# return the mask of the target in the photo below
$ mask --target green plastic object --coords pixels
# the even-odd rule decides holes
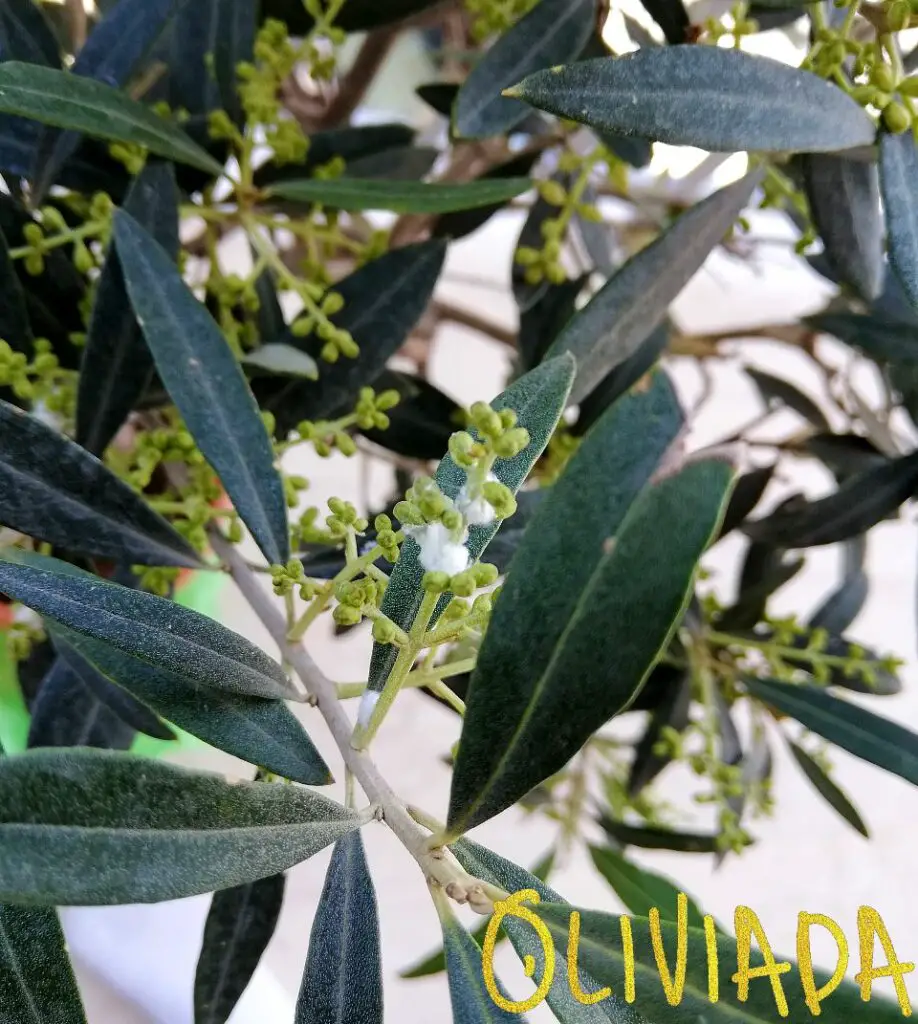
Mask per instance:
[[[7,655],[7,635],[0,628],[0,743],[7,754],[22,753],[26,748],[30,718],[19,684],[15,666]],[[219,605],[226,578],[219,572],[196,572],[189,580],[177,589],[176,603],[218,620]],[[178,737],[173,741],[163,741],[140,735],[136,738],[130,750],[140,756],[152,757],[192,750],[197,751],[207,749],[207,744],[193,736],[172,726]]]

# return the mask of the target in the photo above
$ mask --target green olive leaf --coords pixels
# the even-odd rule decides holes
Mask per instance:
[[[900,135],[881,132],[879,139],[879,154],[880,180],[887,228],[889,261],[913,307],[918,310],[918,207],[914,194],[914,184],[918,176],[918,148],[911,133],[907,132]]]
[[[282,483],[274,462],[274,452],[257,404],[240,368],[215,321],[185,283],[169,255],[149,233],[123,209],[115,213],[114,236],[130,300],[160,376],[202,453],[216,472],[243,521],[251,531],[263,554],[273,564],[288,562],[290,552],[286,502]]]
[[[861,816],[850,800],[812,756],[796,743],[789,741],[789,747],[796,762],[817,793],[849,824],[865,838],[869,838],[869,832]]]
[[[501,36],[474,67],[459,90],[453,110],[453,132],[459,138],[483,138],[508,133],[531,113],[525,104],[501,95],[501,91],[532,72],[576,59],[593,31],[596,15],[594,0],[539,0],[532,10]]]
[[[345,808],[305,788],[267,783],[228,782],[220,776],[196,772],[126,753],[91,750],[38,750],[0,760],[0,900],[35,906],[94,906],[171,900],[244,884],[282,871],[306,859],[360,825],[359,818]]]
[[[599,58],[535,73],[510,90],[511,95],[547,112],[605,131],[638,136],[672,145],[689,145],[712,152],[831,152],[873,144],[875,133],[874,123],[864,110],[840,88],[810,72],[796,69],[770,58],[715,46],[674,46],[640,50],[615,58]]]

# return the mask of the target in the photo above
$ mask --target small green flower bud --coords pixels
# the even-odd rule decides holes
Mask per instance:
[[[515,262],[519,265],[525,267],[532,267],[539,263],[541,258],[540,252],[534,248],[525,246],[521,246],[516,250],[515,257]]]
[[[441,593],[447,590],[450,586],[450,578],[446,572],[426,572],[422,581],[422,586],[425,591],[433,593]]]
[[[507,408],[500,411],[499,414],[502,427],[506,430],[510,430],[516,426],[518,419],[516,412],[513,409]]]
[[[897,102],[893,102],[884,107],[882,115],[885,126],[892,132],[896,134],[901,134],[908,130],[911,126],[911,117],[906,108]]]
[[[478,563],[469,570],[474,575],[477,586],[482,587],[491,585],[499,578],[499,571],[497,566],[490,563]]]
[[[332,618],[336,624],[342,626],[353,626],[358,624],[362,619],[361,609],[352,607],[348,605],[339,604],[334,610]]]
[[[482,493],[486,501],[494,508],[495,514],[498,518],[503,519],[510,517],[515,513],[517,506],[516,501],[508,486],[496,481],[487,481],[482,488]]]
[[[489,616],[491,612],[494,598],[492,594],[482,594],[475,598],[472,607],[472,614],[476,617],[481,618],[485,618]]]
[[[472,422],[483,435],[492,438],[498,437],[502,433],[503,429],[499,414],[484,402],[475,402],[470,409],[470,415]]]
[[[342,310],[344,305],[344,299],[339,293],[333,292],[329,292],[322,298],[320,306],[321,312],[325,315],[330,317],[336,314]]]
[[[558,206],[563,206],[567,198],[567,193],[561,183],[553,179],[538,182],[537,189],[542,198],[551,205]]]
[[[379,617],[373,621],[372,633],[373,639],[377,642],[383,644],[389,644],[394,642],[396,637],[396,626],[391,620],[385,617]]]
[[[356,443],[349,434],[342,432],[338,432],[335,436],[335,442],[338,449],[344,456],[351,457],[356,453],[357,449]]]
[[[448,445],[449,452],[456,464],[464,468],[468,468],[475,464],[476,460],[475,453],[476,443],[470,434],[465,431],[460,431],[451,435]]]
[[[883,92],[889,93],[893,92],[896,86],[895,76],[891,68],[887,65],[879,62],[873,69],[871,75],[871,82],[875,87]]]
[[[903,30],[908,27],[911,17],[911,11],[910,4],[905,0],[895,0],[888,8],[886,14],[888,26],[894,32],[898,32]]]
[[[231,543],[239,543],[243,540],[244,532],[241,522],[238,520],[234,520],[230,522],[228,529],[228,538]]]
[[[477,588],[475,575],[471,570],[467,570],[454,576],[449,581],[449,589],[455,594],[460,597],[468,597],[472,596]]]
[[[494,452],[501,458],[508,459],[514,457],[524,450],[530,442],[529,432],[524,428],[514,428],[503,435],[494,442]]]
[[[377,533],[391,532],[392,528],[392,522],[389,516],[382,514],[378,514],[374,520],[374,527]]]
[[[914,97],[918,96],[918,76],[906,78],[899,82],[898,87],[899,91],[903,96]]]
[[[443,512],[440,519],[443,525],[447,530],[454,531],[460,530],[463,524],[463,516],[455,509],[450,508]]]
[[[404,525],[410,525],[419,526],[424,525],[425,521],[423,516],[414,505],[406,501],[400,501],[394,507],[393,512],[398,522]]]

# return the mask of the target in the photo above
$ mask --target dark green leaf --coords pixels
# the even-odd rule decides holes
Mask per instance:
[[[428,460],[438,460],[447,447],[450,436],[458,427],[461,407],[450,397],[423,378],[389,371],[385,371],[372,385],[378,393],[387,389],[397,390],[401,396],[400,403],[386,413],[390,424],[384,429],[361,429],[362,436],[386,449],[409,458]]]
[[[451,117],[454,104],[460,87],[459,83],[443,82],[432,82],[418,86],[415,91],[419,98],[436,112],[445,117]]]
[[[505,207],[503,203],[470,210],[444,214],[437,219],[431,230],[432,236],[454,240],[462,238],[470,234],[486,223],[495,214]],[[539,153],[525,153],[493,168],[477,180],[498,180],[529,175],[540,155]]]
[[[442,948],[420,962],[415,966],[400,972],[400,977],[406,979],[413,979],[427,976],[438,973],[444,970],[446,966],[444,950]],[[554,853],[552,849],[532,870],[532,876],[540,881],[545,882],[549,875],[554,862]],[[489,925],[489,919],[472,933],[472,938],[479,947],[483,944]],[[499,934],[497,938],[497,944],[506,936]]]
[[[483,138],[507,133],[528,116],[529,110],[525,104],[501,95],[501,91],[534,72],[576,59],[593,32],[596,16],[594,0],[539,0],[535,7],[499,38],[475,66],[459,90],[453,112],[453,131],[460,138]]]
[[[319,369],[317,363],[308,353],[283,342],[270,342],[247,353],[242,359],[243,364],[253,369],[266,372],[270,375],[303,378],[310,380],[319,380]]]
[[[258,4],[253,0],[189,0],[173,24],[168,54],[169,98],[173,108],[181,107],[196,115],[202,115],[218,109],[224,109],[237,124],[242,124],[243,115],[238,89],[237,67],[241,61],[252,61]]]
[[[344,836],[336,843],[311,932],[309,949],[296,1009],[295,1024],[317,1024],[321,1021],[333,1021],[337,1024],[383,1024],[383,995],[377,903],[360,833],[356,830]]]
[[[334,781],[328,767],[296,718],[283,702],[231,693],[221,693],[201,685],[186,673],[171,672],[129,656],[108,644],[84,636],[59,626],[53,626],[53,633],[112,685],[123,688],[162,717],[214,747],[293,781],[308,785],[326,785]]]
[[[512,384],[491,403],[495,410],[510,408],[518,414],[518,424],[530,431],[530,445],[514,458],[498,462],[494,469],[495,476],[515,493],[520,487],[546,446],[563,412],[574,371],[573,360],[568,356],[542,364]],[[381,612],[404,628],[410,628],[420,607],[424,572],[419,560],[420,547],[410,538],[405,541],[381,604]],[[375,644],[370,664],[369,687],[380,692],[397,655],[394,647]],[[436,480],[442,492],[453,499],[457,496],[466,478],[465,472],[446,454],[438,467]],[[498,522],[488,525],[471,527],[467,547],[472,560],[479,558],[498,530]],[[436,621],[448,602],[444,599],[439,604],[432,621]]]
[[[105,641],[148,664],[191,677],[203,686],[227,692],[270,698],[294,698],[298,696],[281,667],[254,645],[212,619],[163,598],[107,582],[57,560],[7,547],[0,552],[0,591],[49,618],[81,634]]]
[[[842,581],[840,585],[809,618],[809,627],[826,629],[831,633],[841,633],[849,627],[859,613],[865,602],[869,591],[869,580],[864,569],[866,554],[866,537],[859,536],[845,543],[843,551],[844,564]]]
[[[71,129],[97,138],[140,145],[157,155],[215,174],[221,174],[221,166],[185,134],[181,129],[117,89],[99,82],[59,70],[14,62],[0,63],[0,112],[27,117],[58,128]]]
[[[460,746],[453,777],[448,827],[457,836],[511,805],[537,784],[561,769],[594,731],[627,706],[643,682],[684,610],[696,564],[719,522],[733,470],[723,462],[699,462],[645,490],[649,478],[680,426],[681,416],[668,380],[661,375],[639,399],[615,406],[588,435],[562,477],[540,505],[513,561],[514,566],[497,604],[472,677]],[[659,535],[659,524],[678,516],[684,527],[669,543]],[[566,570],[555,586],[546,589],[544,582],[560,564]],[[600,676],[594,672],[596,663],[607,667]]]
[[[236,360],[214,320],[183,281],[170,256],[144,228],[122,209],[115,213],[114,237],[131,302],[161,377],[186,424],[266,558],[272,563],[286,563],[290,555],[286,503],[280,476],[274,466],[274,452],[257,405]]]
[[[88,688],[63,659],[58,658],[43,678],[32,706],[27,741],[28,748],[51,747],[90,747],[119,750],[128,750],[135,739],[135,732]]]
[[[918,207],[915,200],[914,185],[918,175],[918,150],[913,136],[908,132],[898,135],[882,132],[880,136],[880,176],[888,237],[889,260],[913,307],[918,308]]]
[[[756,368],[746,367],[745,371],[755,384],[766,406],[771,407],[775,404],[788,406],[814,426],[825,431],[830,431],[830,426],[824,414],[817,404],[794,385],[780,378]]]
[[[3,900],[30,905],[81,906],[157,902],[233,887],[281,872],[306,859],[360,825],[357,817],[345,808],[309,790],[295,786],[225,781],[221,776],[194,772],[129,754],[106,751],[36,751],[0,760],[0,894]]]
[[[644,733],[636,745],[627,783],[628,794],[635,796],[648,786],[671,761],[670,757],[657,754],[654,749],[661,738],[663,729],[673,729],[680,733],[688,726],[691,701],[691,684],[686,672],[675,675],[666,691],[665,695],[651,715]]]
[[[610,848],[590,845],[589,851],[596,868],[619,897],[628,911],[641,918],[648,918],[652,908],[658,909],[661,920],[675,922],[677,918],[677,897],[681,890],[666,878],[638,867]],[[688,922],[691,927],[702,928],[704,916],[693,900],[688,899]]]
[[[0,400],[0,434],[4,440],[0,458],[0,522],[20,532],[75,552],[144,565],[193,567],[200,564],[193,549],[159,514],[94,456],[36,418]]]
[[[918,482],[918,454],[912,453],[863,472],[845,482],[834,492],[826,497],[806,504],[801,508],[778,510],[770,516],[747,525],[744,530],[753,540],[774,545],[800,548],[841,542],[862,534],[893,512],[914,493]]]
[[[485,987],[482,952],[471,935],[456,921],[448,907],[441,919],[453,1020],[454,1024],[525,1024],[525,1018],[500,1008],[493,1000]]]
[[[77,55],[71,69],[72,74],[117,87],[123,87],[175,13],[188,0],[120,0],[93,30]],[[77,132],[46,128],[39,139],[35,160],[36,173],[33,185],[36,206],[40,202],[57,179],[59,171],[80,145],[81,135]]]
[[[51,67],[60,67],[60,50],[54,35],[40,7],[31,0],[7,0],[0,8],[0,61],[18,60]]]
[[[785,549],[764,543],[751,543],[747,549],[744,559],[737,597],[733,605],[723,610],[717,617],[718,629],[732,631],[752,628],[765,616],[768,600],[774,593],[797,575],[804,566],[803,558],[787,559]]]
[[[642,5],[649,15],[660,27],[668,43],[675,45],[683,44],[689,42],[689,33],[691,26],[690,19],[682,0],[641,0]]]
[[[724,537],[740,526],[755,509],[763,496],[774,474],[776,466],[772,465],[753,470],[739,477],[734,487],[721,529],[719,537]]]
[[[280,303],[273,273],[267,269],[258,276],[254,287],[259,299],[259,308],[256,315],[256,322],[258,330],[258,338],[262,344],[267,344],[277,340],[285,332],[286,324]]]
[[[837,434],[823,433],[808,437],[802,444],[804,450],[823,462],[839,481],[870,468],[874,468],[888,461],[886,456],[867,438],[852,434]]]
[[[312,133],[306,160],[300,164],[286,164],[276,165],[270,162],[261,166],[255,173],[254,182],[259,189],[284,180],[297,180],[311,175],[318,168],[338,157],[348,165],[364,157],[395,148],[410,145],[416,133],[410,126],[399,123],[356,126]]]
[[[857,757],[900,777],[918,786],[918,735],[890,721],[837,697],[816,686],[781,683],[777,681],[748,678],[745,686],[753,697],[798,721],[806,728]]]
[[[846,344],[858,349],[867,357],[880,363],[904,364],[913,365],[918,363],[918,327],[912,324],[886,322],[872,316],[852,313],[827,313],[807,318],[805,322],[815,330],[832,335]]]
[[[883,223],[880,207],[877,168],[873,162],[826,154],[807,154],[800,159],[804,184],[812,218],[825,247],[824,255],[838,276],[866,300],[871,301],[880,294],[883,274]]]
[[[859,813],[849,799],[816,761],[802,748],[793,742],[789,741],[791,752],[798,765],[816,790],[835,811],[858,832],[866,838],[869,838],[869,832]]]
[[[687,974],[681,1000],[675,1008],[666,1001],[647,919],[632,919],[637,1009],[657,1024],[674,1024],[702,1019],[709,1024],[735,1024],[738,1020],[751,1024],[771,1024],[777,1017],[775,997],[768,983],[750,984],[748,998],[741,1002],[737,997],[737,987],[733,977],[738,961],[737,940],[721,932],[716,938],[720,1000],[712,1004],[708,997],[708,966],[705,935],[701,928],[687,928]],[[579,962],[599,983],[620,992],[624,979],[624,957],[618,916],[577,908],[580,918]],[[866,1018],[858,985],[845,980],[822,1005],[820,1018],[827,1024],[846,1024],[850,1021]],[[572,906],[541,904],[534,909],[538,917],[545,922],[557,943],[566,943]],[[805,1020],[809,1014],[800,985],[782,978],[781,985],[789,1005],[789,1020]],[[890,1024],[902,1015],[897,1003],[872,997],[868,1016],[871,1024]],[[677,924],[661,920],[660,928],[663,945],[672,973],[677,943]],[[748,957],[751,968],[760,968],[765,960],[755,948]],[[827,972],[814,971],[817,988],[830,980]],[[775,961],[783,962],[791,959],[775,953]]]
[[[215,893],[206,922],[196,972],[194,990],[195,1024],[225,1024],[249,983],[274,933],[284,898],[285,878],[284,874],[277,874]]]
[[[686,853],[716,853],[718,849],[717,836],[699,833],[679,832],[649,826],[641,827],[631,826],[604,816],[599,820],[600,827],[615,841],[623,847],[632,846],[645,849],[668,850]]]
[[[810,72],[799,70],[772,59],[737,50],[711,46],[681,46],[637,51],[617,58],[602,58],[535,73],[515,87],[512,94],[540,109],[606,131],[639,136],[673,145],[688,145],[714,152],[752,151],[767,152],[831,152],[873,144],[876,127],[865,111],[839,88]]]
[[[263,407],[275,413],[279,432],[284,433],[304,419],[318,420],[333,414],[345,403],[352,405],[354,396],[362,386],[373,385],[392,355],[399,349],[426,309],[442,270],[446,254],[446,244],[439,239],[393,250],[366,264],[335,285],[333,290],[342,297],[344,304],[340,313],[331,318],[335,326],[350,333],[361,350],[355,359],[343,358],[332,364],[322,364],[318,382],[292,381],[271,392],[258,391]],[[290,333],[283,338],[285,342],[302,348],[319,361],[321,342],[308,338],[305,344]]]
[[[668,345],[672,326],[665,320],[650,333],[631,355],[612,369],[580,403],[579,414],[573,431],[577,436],[586,433],[605,411],[653,368]]]
[[[359,157],[346,165],[344,173],[346,177],[357,179],[383,179],[387,181],[416,182],[426,177],[431,171],[441,152],[435,147],[407,145],[395,147]]]
[[[398,213],[443,213],[489,206],[506,202],[529,190],[533,184],[528,178],[486,179],[456,184],[441,182],[406,182],[342,177],[334,179],[317,178],[279,182],[269,189],[267,196],[354,211],[373,210],[386,210]]]
[[[628,261],[583,308],[575,314],[549,350],[549,356],[569,352],[577,359],[578,371],[570,401],[576,404],[594,389],[609,372],[631,357],[665,319],[670,305],[701,266],[715,246],[722,241],[749,200],[760,178],[757,172],[720,190],[679,217],[667,231]]]
[[[94,454],[101,455],[142,396],[154,372],[154,364],[130,304],[117,250],[111,246],[97,285],[81,364],[77,404],[77,441]],[[123,207],[155,237],[175,263],[179,251],[178,196],[172,164],[150,161],[133,183]]]
[[[0,904],[0,1004],[4,1021],[14,1024],[86,1024],[86,1019],[56,911],[51,908],[30,908]]]
[[[49,631],[59,657],[89,691],[133,730],[140,732],[159,740],[170,741],[176,738],[172,730],[161,721],[157,714],[130,694],[107,678],[83,657],[75,646],[68,643],[62,627],[50,626]],[[78,642],[86,640],[78,634],[69,633]]]
[[[451,845],[451,849],[459,862],[472,876],[497,886],[510,894],[527,889],[535,890],[544,902],[562,903],[564,899],[545,884],[544,880],[468,839],[462,839]],[[561,1024],[604,1024],[610,1020],[615,1024],[648,1024],[635,1011],[614,997],[597,1004],[587,1006],[577,1001],[571,993],[566,979],[558,979],[550,988],[546,1000]],[[504,917],[503,929],[520,957],[539,953],[541,944],[528,924],[519,924],[511,917]],[[582,969],[578,971],[582,989],[593,992],[598,986]],[[563,941],[556,943],[557,955],[563,964],[567,954],[566,936]]]
[[[527,371],[541,362],[553,342],[575,312],[577,300],[587,281],[587,274],[557,285],[551,283],[528,308],[521,310],[517,344],[521,369]]]

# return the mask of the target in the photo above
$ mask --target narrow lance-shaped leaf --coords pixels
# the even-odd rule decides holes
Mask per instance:
[[[855,159],[843,155],[809,154],[801,158],[804,185],[813,221],[825,246],[825,257],[839,277],[869,302],[881,293],[883,273],[883,226],[876,164],[870,161]]]
[[[864,568],[867,546],[866,539],[863,535],[846,542],[843,552],[844,566],[842,582],[837,589],[830,594],[819,608],[810,616],[809,623],[810,628],[822,628],[837,634],[846,630],[858,615],[866,600],[869,590],[869,580]]]
[[[60,52],[56,38],[40,7],[31,0],[7,0],[0,8],[0,61],[19,60],[51,67],[60,67]]]
[[[285,887],[285,875],[278,874],[215,893],[205,925],[202,946],[196,969],[194,989],[195,1024],[225,1024],[249,983],[274,933],[283,902]]]
[[[612,370],[629,359],[666,316],[670,305],[701,266],[715,246],[722,241],[748,202],[760,178],[755,172],[735,184],[720,190],[679,217],[665,233],[629,260],[582,309],[573,316],[549,350],[549,357],[569,351],[577,359],[578,371],[570,399],[576,405]]]
[[[827,313],[806,318],[805,323],[815,330],[830,334],[846,344],[860,350],[865,356],[879,363],[900,364],[913,368],[918,361],[918,337],[914,325],[905,323],[889,323],[869,315],[849,313]]]
[[[57,658],[40,681],[37,693],[31,705],[26,748],[32,749],[44,747],[89,747],[114,750],[129,750],[136,736],[135,730],[131,727],[91,691],[63,659]]]
[[[286,563],[289,557],[289,538],[285,498],[281,479],[274,465],[274,450],[253,396],[227,342],[211,316],[186,285],[168,253],[130,215],[121,210],[116,212],[114,235],[131,302],[163,382],[204,456],[216,471],[229,496],[269,563]]]
[[[913,307],[918,310],[918,206],[914,192],[915,182],[918,178],[918,148],[910,131],[899,135],[883,132],[879,139],[880,180],[888,235],[888,250],[890,263]]]
[[[690,680],[686,672],[675,673],[667,693],[650,717],[644,734],[636,745],[627,783],[628,794],[635,796],[655,779],[658,775],[672,760],[670,756],[658,754],[655,749],[661,738],[664,729],[672,729],[679,733],[683,732],[689,723],[691,700]]]
[[[78,53],[70,73],[118,87],[124,86],[141,60],[164,29],[170,18],[187,0],[120,0],[95,27]],[[59,170],[78,148],[82,137],[78,132],[47,128],[39,139],[35,159],[36,172],[33,183],[36,205],[40,202],[57,178]]]
[[[746,688],[753,697],[798,721],[806,728],[857,757],[900,777],[918,786],[918,735],[890,721],[832,695],[819,686],[788,684],[776,681],[748,678],[745,682]]]
[[[441,916],[447,972],[453,1020],[454,1024],[525,1024],[525,1018],[516,1013],[512,1013],[498,1006],[486,988],[482,952],[474,940],[455,918],[447,905],[442,911]],[[507,996],[499,987],[502,996]]]
[[[533,9],[500,37],[475,66],[459,90],[453,111],[453,131],[460,138],[481,138],[508,133],[531,113],[525,104],[501,95],[501,91],[532,72],[576,59],[592,33],[596,17],[595,0],[540,0]]]
[[[5,237],[0,230],[0,337],[15,351],[32,355],[33,334],[23,289],[9,254],[9,247]]]
[[[690,18],[682,0],[641,0],[642,5],[647,12],[660,27],[668,43],[672,45],[679,45],[689,42],[689,33],[691,26]]]
[[[788,742],[791,752],[797,764],[819,795],[850,825],[865,838],[869,838],[869,832],[861,816],[850,800],[825,771],[819,763],[804,749],[794,742]]]
[[[606,880],[628,910],[639,917],[648,917],[652,908],[658,910],[662,920],[677,921],[677,900],[680,889],[666,878],[642,869],[628,861],[620,854],[606,847],[590,846],[589,851],[596,869]],[[703,927],[703,914],[694,901],[689,899],[687,920],[692,927]]]
[[[220,776],[195,772],[128,754],[105,751],[35,751],[0,760],[0,900],[31,905],[83,906],[159,902],[237,886],[280,872],[306,859],[360,825],[359,818],[347,809],[305,788],[264,783],[227,782]]]
[[[0,904],[0,1004],[4,1020],[17,1024],[86,1024],[86,1018],[56,911],[52,908],[25,907]]]
[[[600,827],[621,847],[633,846],[644,849],[667,850],[685,853],[696,853],[703,854],[718,852],[718,836],[711,834],[688,832],[679,832],[652,826],[633,826],[602,816],[599,820]]]
[[[767,408],[773,403],[789,407],[818,429],[827,431],[831,429],[825,415],[818,405],[807,395],[794,385],[774,375],[753,367],[746,367],[745,372],[752,379]]]
[[[285,778],[307,785],[326,785],[334,781],[326,764],[297,719],[283,702],[231,693],[221,693],[205,687],[187,674],[149,665],[108,644],[55,625],[51,633],[108,680],[147,705],[163,718],[214,747]]]
[[[685,982],[677,1005],[670,1005],[663,987],[648,920],[631,918],[636,999],[634,1006],[656,1024],[672,1024],[702,1018],[709,1024],[772,1024],[778,1015],[772,986],[752,981],[746,999],[740,1002],[733,977],[738,961],[737,941],[723,932],[716,936],[719,999],[713,1003],[709,1000],[708,958],[704,930],[692,927],[684,929],[687,952]],[[558,942],[566,942],[572,911],[579,914],[578,962],[601,984],[621,992],[626,977],[620,917],[582,908],[542,903],[532,908]],[[821,1006],[820,1020],[828,1024],[844,1024],[865,1014],[858,985],[845,980]],[[796,972],[779,977],[788,1004],[789,1020],[804,1020],[810,1016],[800,984],[792,980]],[[872,995],[869,1013],[871,1024],[891,1024],[902,1015],[897,1003]],[[672,978],[674,973],[679,930],[676,922],[660,921],[660,935]],[[749,954],[750,968],[760,968],[765,960],[754,947]],[[829,972],[814,971],[816,988],[829,981]],[[775,952],[774,961],[793,963],[792,959]]]
[[[96,138],[139,145],[160,156],[218,175],[222,172],[220,165],[186,135],[181,129],[117,89],[100,82],[76,76],[69,72],[15,62],[0,64],[0,112],[26,117],[48,125],[77,131]]]
[[[560,1024],[606,1024],[609,1020],[615,1024],[647,1024],[641,1016],[614,995],[595,1004],[584,1004],[572,994],[566,975],[567,940],[556,941],[556,979],[545,998]],[[451,851],[469,874],[498,887],[510,894],[529,889],[536,891],[544,902],[563,903],[563,898],[540,879],[518,865],[467,839],[462,839],[451,845]],[[532,955],[539,964],[543,952],[540,941],[529,924],[509,916],[504,918],[498,940],[506,933],[519,957]],[[600,986],[578,965],[580,985],[584,991],[593,992]]]
[[[876,126],[863,109],[840,88],[810,72],[796,69],[772,59],[737,50],[710,46],[676,46],[641,50],[616,58],[600,58],[532,74],[509,93],[547,112],[603,130],[641,137],[673,145],[689,145],[712,152],[756,151],[763,152],[831,152],[873,144]]]
[[[335,179],[317,178],[280,182],[270,187],[268,197],[311,203],[352,211],[385,210],[405,214],[439,214],[507,202],[530,189],[533,184],[529,178],[483,179],[464,183],[391,181],[342,177]]]
[[[724,537],[741,525],[754,510],[763,496],[775,472],[775,464],[751,471],[737,478],[721,528],[720,537]]]
[[[203,686],[221,691],[270,698],[298,698],[282,667],[252,643],[208,617],[154,595],[107,582],[59,560],[11,548],[0,550],[0,592],[78,633],[110,643],[118,649],[149,664],[191,677]]]
[[[497,479],[516,493],[546,446],[556,427],[565,406],[574,372],[574,361],[568,356],[546,362],[513,383],[491,403],[494,410],[513,409],[518,415],[518,424],[530,433],[530,444],[513,459],[497,461],[493,470]],[[381,604],[381,612],[407,630],[413,622],[421,605],[424,570],[419,562],[420,547],[410,538],[404,542]],[[394,647],[375,644],[371,658],[368,687],[381,692],[397,654]],[[447,453],[439,464],[435,479],[442,492],[453,499],[457,496],[466,478],[466,473]],[[471,527],[466,545],[472,560],[480,558],[500,526],[499,522]],[[441,614],[447,602],[444,598],[435,610],[432,622]]]
[[[0,522],[28,535],[71,551],[132,564],[193,567],[201,565],[192,547],[140,497],[99,460],[36,418],[0,400],[0,433],[4,439],[0,456]]]
[[[310,1024],[321,1021],[333,1021],[337,1024],[383,1024],[383,997],[378,916],[376,898],[359,831],[352,831],[336,843],[311,932],[308,954],[296,1008],[295,1024]]]
[[[799,548],[829,544],[848,540],[865,532],[892,513],[913,494],[918,483],[918,453],[912,453],[869,469],[848,480],[827,497],[809,503],[799,509],[792,507],[777,511],[770,516],[747,525],[744,529],[748,536],[758,542]]]
[[[698,463],[640,493],[681,426],[681,413],[667,377],[659,373],[647,391],[614,406],[586,438],[562,478],[541,503],[515,557],[481,650],[469,691],[465,721],[453,778],[448,824],[449,834],[458,835],[506,808],[540,782],[561,769],[587,738],[631,701],[666,641],[685,603],[696,563],[716,527],[733,471],[721,462]],[[660,540],[661,524],[678,520],[683,527],[670,544]],[[672,503],[686,502],[681,516]],[[556,585],[545,587],[545,579],[557,579]],[[565,550],[558,549],[563,531]]]
[[[132,729],[157,739],[168,741],[175,740],[175,735],[156,713],[101,673],[81,655],[73,645],[68,644],[61,626],[49,626],[48,630],[58,656],[92,694]],[[81,641],[87,639],[75,634],[70,634]]]
[[[81,363],[77,398],[76,441],[95,454],[101,455],[141,398],[154,373],[154,363],[129,301],[117,248],[111,244],[97,285]],[[141,173],[135,178],[125,199],[124,208],[153,235],[174,262],[178,259],[179,243],[178,193],[172,165],[164,161],[148,161]]]
[[[400,972],[400,977],[406,979],[413,979],[428,976],[443,971],[446,965],[444,948],[426,957],[415,966]],[[554,862],[554,851],[550,851],[532,870],[532,876],[540,881],[545,882],[549,875]],[[489,920],[485,920],[472,934],[472,938],[479,947],[483,944],[489,925]],[[498,944],[505,936],[501,934],[497,938]]]

